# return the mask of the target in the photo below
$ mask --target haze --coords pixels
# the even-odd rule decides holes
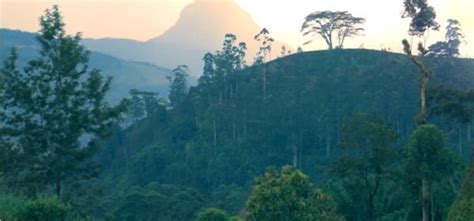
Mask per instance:
[[[181,9],[192,2],[192,0],[81,0],[0,0],[0,27],[28,31],[38,31],[38,17],[43,13],[44,9],[56,3],[60,5],[69,32],[82,32],[86,38],[124,38],[144,41],[160,35],[173,25],[179,17]],[[356,16],[361,16],[367,19],[365,36],[350,40],[345,47],[352,48],[360,47],[377,49],[384,48],[390,48],[395,51],[401,51],[400,40],[407,36],[406,32],[408,19],[402,20],[400,16],[402,8],[401,1],[397,0],[384,1],[364,0],[355,1],[351,0],[293,0],[289,1],[259,0],[235,0],[245,11],[249,12],[258,25],[268,28],[274,37],[294,47],[301,45],[303,41],[299,30],[304,17],[310,12],[320,10],[347,10]],[[474,1],[468,0],[430,0],[430,4],[434,6],[438,15],[437,21],[442,25],[443,30],[437,33],[431,34],[429,41],[434,42],[443,38],[444,30],[448,18],[458,19],[461,23],[468,43],[474,42],[474,15],[470,12],[474,6]],[[474,44],[461,45],[461,56],[471,58],[474,54]],[[316,42],[304,49],[317,49],[326,47],[323,42]],[[214,0],[218,1],[229,1],[227,0]]]

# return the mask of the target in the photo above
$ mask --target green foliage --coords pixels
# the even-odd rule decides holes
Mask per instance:
[[[310,182],[308,177],[299,171],[289,166],[282,167],[281,173],[272,168],[267,169],[264,175],[256,180],[246,204],[246,220],[293,220],[297,221],[310,220],[345,220],[335,212],[336,207],[331,198],[319,190],[315,190]]]
[[[444,138],[442,133],[435,125],[421,125],[413,132],[406,147],[403,152],[402,161],[403,178],[405,180],[407,191],[412,194],[413,202],[421,202],[412,204],[415,208],[420,205],[426,210],[432,210],[436,208],[439,217],[443,217],[447,214],[447,209],[452,202],[454,195],[448,191],[452,188],[446,189],[445,185],[449,185],[446,181],[450,179],[453,175],[460,167],[460,161],[451,151],[445,148]],[[418,216],[416,213],[412,213],[412,219]],[[433,202],[433,196],[436,196],[436,200]],[[428,213],[432,215],[433,211]]]
[[[11,162],[9,171],[4,172],[8,182],[16,184],[15,188],[23,188],[24,192],[33,195],[44,190],[52,189],[59,197],[66,182],[73,182],[79,177],[85,178],[95,173],[95,167],[92,161],[87,160],[95,154],[98,148],[97,142],[86,142],[86,146],[81,144],[80,139],[88,136],[93,141],[106,135],[110,126],[124,109],[124,105],[110,107],[105,101],[105,94],[110,89],[111,78],[105,78],[101,75],[99,70],[88,70],[88,65],[89,52],[80,44],[81,38],[79,34],[72,36],[66,35],[61,15],[57,5],[45,11],[45,15],[41,17],[40,22],[41,29],[37,37],[40,48],[39,57],[29,62],[23,72],[17,71],[15,67],[16,55],[14,51],[6,61],[1,71],[3,78],[0,88],[1,116],[0,123],[2,127],[1,140],[10,143],[8,153],[14,152],[13,158],[18,160]]]
[[[189,73],[188,67],[185,65],[180,65],[173,70],[173,76],[169,76],[168,79],[170,82],[170,87],[169,98],[171,107],[174,107],[184,101],[189,90],[188,85],[187,77],[189,76],[188,71]]]
[[[228,221],[242,221],[244,220],[237,216],[232,216],[230,217],[229,217]]]
[[[202,76],[199,85],[191,88],[184,102],[174,108],[151,115],[123,131],[117,131],[100,154],[100,158],[105,169],[104,173],[113,188],[105,192],[110,211],[117,211],[117,205],[110,202],[121,202],[133,186],[145,186],[152,182],[169,184],[179,187],[192,187],[202,194],[204,207],[220,208],[232,214],[238,214],[247,198],[252,179],[260,174],[269,165],[280,166],[293,163],[310,177],[312,182],[320,186],[328,180],[335,180],[331,194],[339,205],[339,214],[358,214],[362,216],[366,191],[362,191],[361,182],[339,182],[355,180],[355,174],[348,174],[350,179],[337,179],[333,174],[321,173],[320,169],[342,156],[351,156],[361,160],[363,155],[351,155],[351,149],[365,150],[371,157],[369,145],[349,146],[342,148],[340,140],[346,132],[352,131],[351,143],[358,143],[367,138],[372,147],[389,131],[389,123],[397,130],[397,144],[405,143],[414,126],[413,117],[417,111],[417,82],[412,80],[417,68],[408,65],[406,56],[383,52],[363,50],[333,50],[297,54],[266,63],[268,75],[268,98],[262,103],[260,66],[253,66],[244,70],[226,69],[230,63],[221,62],[215,63],[215,59],[224,59],[223,52],[207,55],[206,76]],[[401,185],[401,175],[383,182],[376,198],[376,214],[380,219],[393,220],[406,216],[412,203],[418,201],[418,197],[409,196],[406,186]],[[474,84],[473,61],[466,59],[452,59],[455,65],[450,68],[438,63],[434,68],[433,83],[442,83],[466,89]],[[355,113],[371,111],[372,108],[381,113],[370,122],[370,115],[361,118],[369,121],[354,120],[350,127],[345,125],[345,119],[352,119]],[[396,158],[380,162],[384,172],[398,162]],[[224,74],[224,69],[229,71],[225,81],[219,83],[217,76]],[[367,160],[361,165],[377,165],[378,161]],[[450,134],[448,142],[458,141],[456,137]],[[358,171],[364,167],[350,168]],[[382,118],[389,122],[379,123]],[[388,155],[382,153],[380,159]],[[449,204],[448,199],[442,205]],[[443,185],[450,182],[443,180]],[[370,167],[371,173],[376,170]],[[372,182],[375,177],[369,177]]]
[[[155,183],[149,183],[145,188],[138,187],[134,187],[126,193],[119,203],[113,216],[118,220],[173,220],[180,221],[193,220],[197,212],[203,205],[203,195],[193,188],[182,188],[170,185],[162,185]]]
[[[0,218],[4,220],[9,220],[14,221],[19,220],[18,214],[19,215],[22,211],[23,213],[26,203],[27,205],[28,200],[23,197],[20,197],[9,194],[0,193]]]
[[[467,221],[474,220],[474,197],[470,199],[464,200],[460,200],[454,203],[451,209],[447,220],[450,221]]]
[[[383,199],[379,196],[384,185],[389,185],[394,174],[398,159],[395,148],[396,134],[389,124],[384,121],[378,114],[373,112],[367,114],[359,113],[348,119],[344,123],[342,129],[341,140],[339,145],[341,149],[340,157],[333,163],[329,169],[338,181],[343,189],[342,191],[348,194],[349,199],[339,200],[341,207],[354,208],[347,211],[346,217],[350,220],[377,220],[376,212],[381,209],[376,207],[381,204]],[[363,191],[353,192],[355,188]]]
[[[45,197],[41,196],[33,200],[27,202],[23,211],[19,214],[20,220],[31,221],[65,221],[70,208],[68,205],[63,204],[58,198],[54,197]]]
[[[444,147],[444,137],[441,131],[435,125],[421,125],[412,133],[407,146],[403,154],[403,166],[405,173],[412,176],[416,179],[425,178],[431,181],[436,181],[441,179],[444,177],[452,175],[459,166],[459,161],[453,153]]]
[[[223,211],[219,209],[213,208],[207,208],[198,213],[196,220],[197,221],[227,221],[229,220],[227,214]]]
[[[456,200],[450,209],[447,221],[468,221],[474,219],[474,153],[471,158],[471,161],[466,174],[463,185],[461,189],[458,194],[458,196]]]

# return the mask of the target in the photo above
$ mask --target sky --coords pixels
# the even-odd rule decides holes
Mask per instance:
[[[144,41],[160,35],[175,23],[182,8],[191,3],[194,0],[0,0],[0,27],[30,31],[38,31],[38,17],[43,13],[44,9],[55,3],[59,4],[67,25],[67,31],[71,33],[83,32],[84,37],[97,38],[109,37],[134,39]],[[305,16],[311,12],[323,10],[348,10],[355,16],[367,18],[365,35],[347,41],[346,48],[370,48],[374,49],[389,48],[396,52],[401,50],[401,39],[408,37],[407,32],[409,20],[400,18],[402,10],[402,0],[235,0],[243,9],[250,13],[258,25],[269,29],[273,37],[290,45],[295,48],[301,45],[305,40],[300,33],[300,28]],[[447,18],[459,19],[465,34],[467,44],[461,46],[461,54],[465,57],[474,57],[474,0],[428,0],[429,4],[435,7],[438,16],[437,20],[442,26],[441,32],[431,32],[428,44],[443,39]],[[319,49],[326,47],[322,41],[316,41],[312,45],[306,46],[305,50]],[[223,1],[221,0],[207,0],[211,1]]]

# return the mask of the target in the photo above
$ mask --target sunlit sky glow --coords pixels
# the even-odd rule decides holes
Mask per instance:
[[[85,37],[96,38],[108,37],[119,38],[130,38],[144,41],[159,35],[175,23],[179,16],[180,10],[194,0],[0,0],[0,27],[30,31],[38,31],[38,17],[43,13],[44,9],[55,3],[59,4],[67,25],[67,31],[71,33],[81,31]],[[361,46],[374,49],[391,48],[395,51],[400,51],[400,40],[407,37],[408,20],[400,18],[402,7],[402,0],[241,0],[235,0],[243,9],[250,13],[259,26],[268,28],[274,37],[294,47],[301,45],[304,40],[299,32],[301,24],[305,16],[311,12],[321,10],[346,10],[357,16],[367,18],[365,35],[348,41],[346,47],[357,48]],[[474,6],[474,0],[429,0],[430,4],[434,6],[438,15],[438,21],[442,26],[442,31],[435,33],[431,33],[429,40],[432,43],[443,38],[447,18],[459,19],[466,36],[467,45],[462,45],[462,56],[474,57],[474,14],[472,10]],[[322,41],[317,41],[312,45],[304,49],[317,49],[326,47]]]

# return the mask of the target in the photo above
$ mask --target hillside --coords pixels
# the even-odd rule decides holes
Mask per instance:
[[[168,93],[168,81],[165,77],[170,74],[171,70],[151,64],[142,62],[136,62],[119,59],[110,55],[96,52],[92,52],[90,58],[90,63],[91,67],[101,69],[104,75],[109,75],[114,77],[114,79],[111,90],[108,96],[109,101],[115,102],[128,95],[130,89],[135,89],[151,91],[157,91],[165,97]],[[19,65],[23,66],[29,61],[37,57],[37,44],[34,33],[24,32],[6,29],[0,29],[0,58],[2,62],[13,46],[17,47],[19,54]]]
[[[191,90],[187,100],[177,107],[168,111],[162,111],[124,131],[116,131],[104,148],[99,157],[105,168],[104,179],[115,184],[115,192],[123,192],[122,196],[110,196],[113,201],[122,200],[121,207],[155,193],[166,194],[165,187],[179,187],[186,198],[173,205],[192,214],[197,210],[185,205],[197,205],[223,209],[233,214],[237,213],[243,206],[254,177],[259,175],[269,166],[293,165],[311,177],[313,182],[323,185],[329,182],[324,168],[340,156],[341,129],[346,119],[356,113],[365,112],[376,112],[389,122],[398,135],[396,145],[397,152],[401,149],[415,126],[414,117],[417,111],[417,70],[404,55],[372,50],[336,50],[299,53],[267,63],[265,69],[261,66],[248,68],[234,76],[222,87],[232,92],[219,101],[216,89],[206,92],[208,86],[201,84]],[[440,84],[462,88],[474,88],[474,59],[439,60],[429,61],[435,72],[430,87]],[[464,137],[465,126],[433,117],[430,121],[439,123],[445,131],[450,131],[448,138],[449,148],[458,152],[458,145],[467,146],[471,141]],[[399,207],[383,201],[379,204],[386,206],[383,214],[388,217],[397,215]],[[262,84],[261,75],[263,70],[267,70],[267,99],[263,101],[261,93]],[[117,213],[117,217],[133,214],[141,214],[140,208]],[[403,192],[391,195],[393,202],[403,202],[405,196]],[[472,149],[464,147],[458,155],[467,159]],[[191,196],[188,188],[200,194]],[[348,197],[343,195],[336,190],[336,197]],[[138,192],[126,193],[131,189]],[[182,220],[191,220],[191,216]]]
[[[202,65],[202,58],[206,52],[213,52],[221,47],[225,34],[232,33],[236,35],[239,41],[245,41],[248,45],[248,61],[251,62],[257,52],[259,47],[253,38],[261,29],[253,20],[250,15],[246,12],[236,3],[232,0],[212,1],[202,0],[198,0],[183,9],[178,20],[175,25],[159,36],[144,42],[122,39],[85,39],[84,43],[89,49],[119,57],[126,60],[143,61],[171,68],[184,64],[189,66],[193,74],[197,76],[201,75]],[[273,47],[272,57],[276,57],[280,54],[280,49],[283,43],[276,41]]]

